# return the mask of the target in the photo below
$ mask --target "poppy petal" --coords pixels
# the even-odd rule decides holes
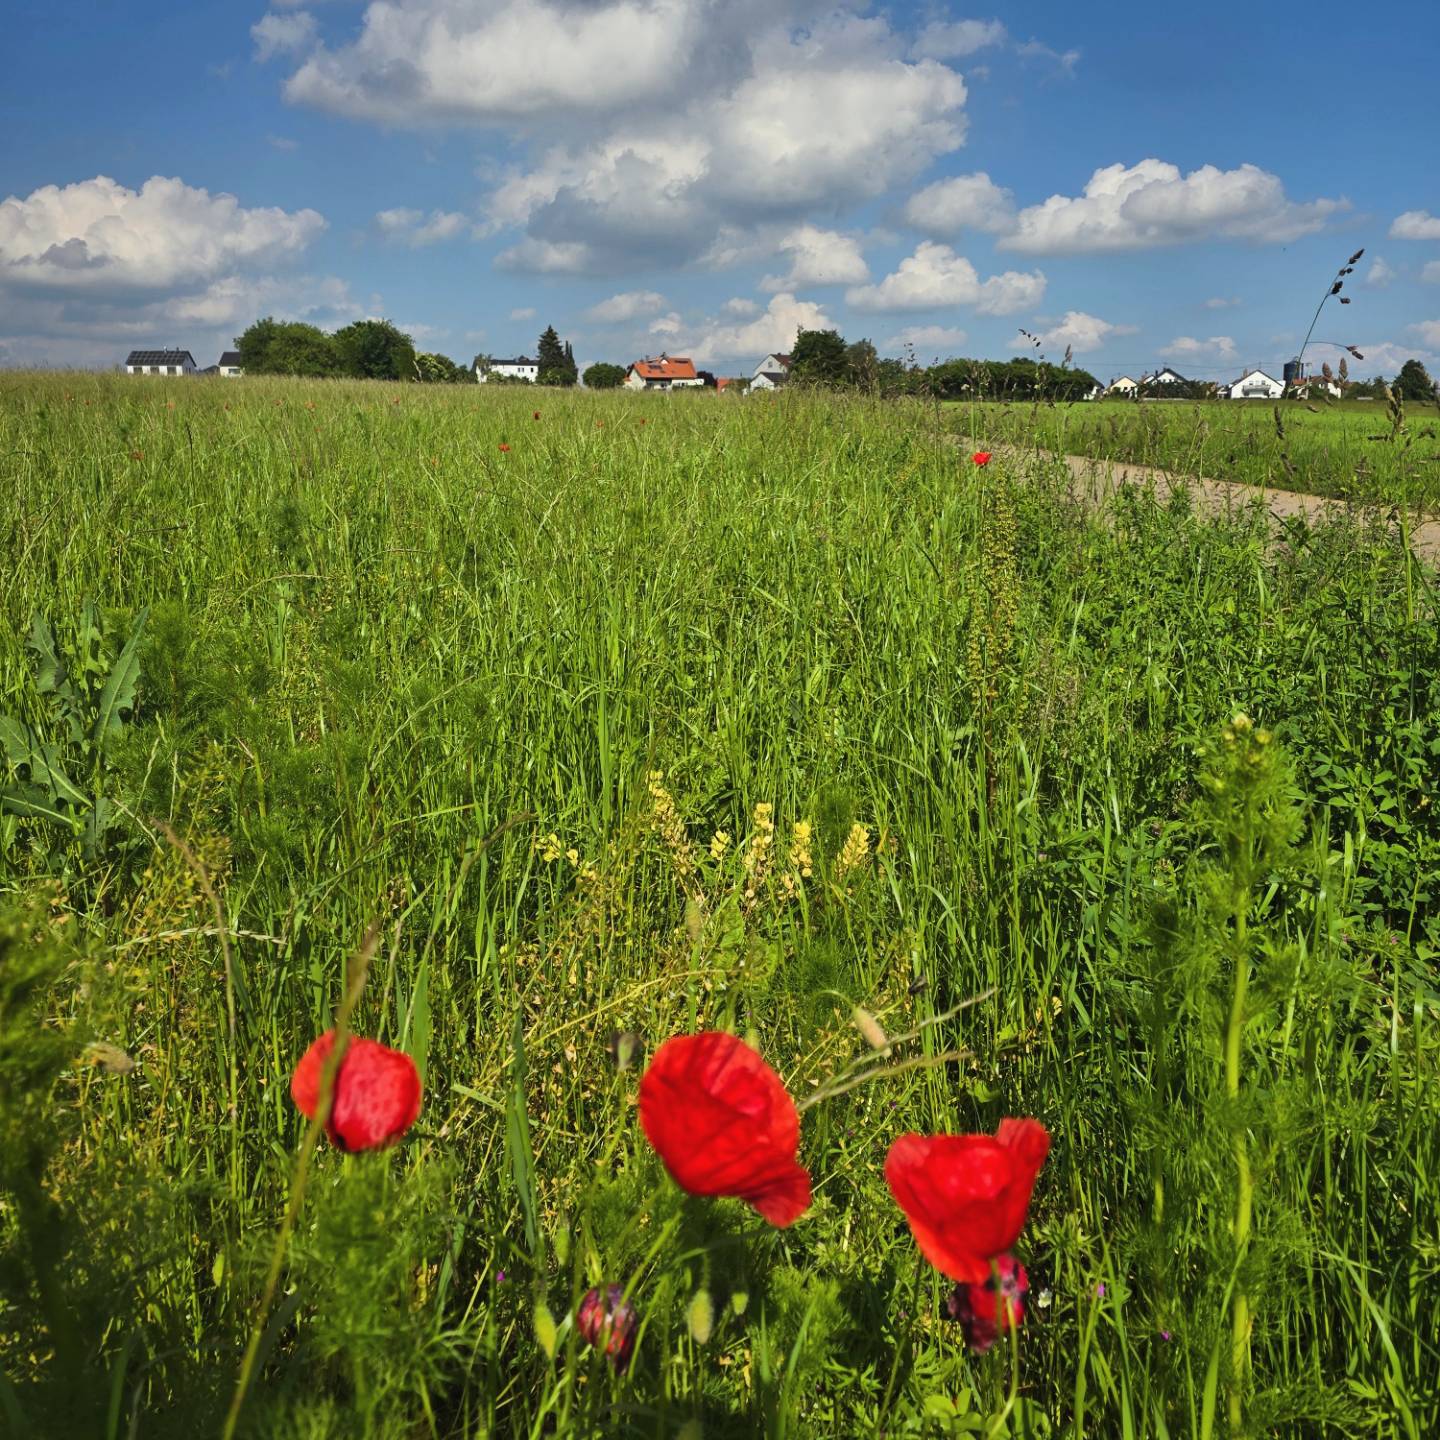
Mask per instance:
[[[350,1152],[384,1147],[400,1139],[418,1119],[422,1103],[422,1084],[411,1056],[366,1038],[350,1038],[335,1078],[334,1095],[325,1130],[332,1143]],[[302,1113],[312,1120],[318,1108],[322,1071],[334,1044],[333,1030],[320,1037],[310,1046],[296,1068],[291,1081],[291,1096]]]
[[[779,1078],[752,1047],[723,1031],[698,1034],[671,1038],[657,1050],[641,1081],[639,1097],[640,1120],[646,1136],[675,1181],[691,1195],[740,1197],[776,1225],[790,1225],[809,1204],[809,1176],[796,1160],[800,1124],[795,1105]]]

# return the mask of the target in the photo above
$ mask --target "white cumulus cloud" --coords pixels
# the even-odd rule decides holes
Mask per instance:
[[[1389,233],[1391,238],[1415,240],[1440,240],[1440,217],[1436,217],[1423,210],[1412,210],[1404,213],[1397,217],[1392,224]]]
[[[942,60],[961,59],[984,49],[1002,45],[1008,40],[1006,26],[998,20],[983,20],[967,19],[954,22],[931,22],[922,29],[911,48],[911,54],[916,57]]]
[[[1227,336],[1215,336],[1204,338],[1180,336],[1171,341],[1167,353],[1171,358],[1196,360],[1211,359],[1225,362],[1238,361],[1238,351],[1234,338]]]
[[[1397,270],[1381,257],[1377,255],[1373,257],[1366,273],[1363,278],[1363,282],[1366,286],[1374,288],[1387,288],[1397,276]]]
[[[23,198],[11,196],[0,202],[0,287],[114,294],[126,291],[179,292],[200,287],[234,270],[288,260],[299,254],[326,226],[314,209],[244,208],[235,196],[188,186],[176,178],[151,177],[137,192],[103,176],[66,186],[45,186]]]
[[[1421,272],[1421,278],[1423,282],[1428,283],[1440,284],[1440,260],[1426,262]]]
[[[1206,164],[1184,176],[1178,167],[1151,157],[1131,166],[1117,164],[1095,170],[1080,197],[1054,195],[1042,203],[1020,210],[1013,233],[1001,241],[1001,247],[1036,255],[1130,250],[1219,238],[1284,243],[1322,228],[1327,218],[1348,205],[1344,200],[1319,199],[1304,203],[1290,201],[1279,178],[1249,163],[1227,171]]]
[[[810,225],[802,225],[789,232],[778,243],[778,251],[791,257],[790,269],[784,276],[766,276],[761,283],[761,288],[770,291],[793,291],[805,286],[857,284],[867,281],[870,273],[858,240],[852,236]]]
[[[251,27],[250,33],[255,45],[256,59],[262,63],[279,55],[295,54],[310,48],[316,39],[317,25],[314,16],[302,9],[283,14],[267,13]]]
[[[664,295],[651,291],[630,291],[616,294],[585,310],[585,318],[592,321],[609,324],[625,322],[656,313],[664,308],[666,302]]]
[[[785,292],[772,296],[764,312],[749,320],[732,322],[721,319],[711,319],[692,326],[675,328],[680,341],[668,347],[673,354],[684,351],[705,359],[753,357],[757,360],[767,353],[789,351],[800,329],[832,329],[832,323],[822,306]]]
[[[454,238],[464,232],[469,223],[466,216],[458,212],[449,212],[436,209],[427,214],[416,209],[394,208],[377,212],[374,222],[385,239],[417,248]]]
[[[874,311],[926,310],[957,306],[972,306],[982,313],[1003,315],[1034,307],[1044,295],[1046,280],[1044,274],[1008,271],[981,281],[972,263],[945,244],[926,241],[879,283],[850,289],[845,296],[848,304],[857,310]]]
[[[944,351],[952,353],[966,342],[967,332],[960,328],[937,325],[920,325],[903,328],[884,342],[884,348],[888,351],[912,349],[924,356]]]
[[[1036,336],[1046,350],[1054,353],[1053,359],[1067,348],[1078,354],[1099,349],[1112,337],[1134,334],[1138,328],[1132,325],[1113,323],[1082,311],[1070,310],[1058,321],[1042,329]],[[1017,336],[1013,343],[1016,349],[1025,349],[1029,343],[1024,336]]]
[[[936,238],[954,239],[966,228],[994,234],[1005,234],[1014,227],[1015,219],[1012,192],[995,184],[986,172],[978,172],[937,181],[914,194],[906,204],[903,215],[907,223]]]

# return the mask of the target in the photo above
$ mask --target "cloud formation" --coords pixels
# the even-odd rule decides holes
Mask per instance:
[[[1061,320],[1042,329],[1035,337],[1049,354],[1049,358],[1056,359],[1067,348],[1077,354],[1099,349],[1112,337],[1137,334],[1137,326],[1113,323],[1082,311],[1072,310],[1066,312]],[[1023,350],[1030,347],[1024,336],[1017,336],[1012,347]]]
[[[852,236],[806,224],[793,229],[780,240],[777,247],[781,254],[789,256],[791,261],[788,273],[782,276],[767,276],[761,282],[761,288],[770,291],[793,291],[803,287],[862,283],[868,280],[870,272],[858,240]]]
[[[847,291],[846,301],[852,308],[865,311],[931,310],[968,305],[985,314],[1003,315],[1034,307],[1043,296],[1047,281],[1042,273],[1005,272],[981,281],[972,263],[947,245],[925,241],[896,270],[876,284],[856,287]]]
[[[1394,220],[1390,228],[1389,234],[1391,238],[1414,240],[1440,240],[1440,217],[1436,217],[1423,210],[1414,210],[1403,213]]]
[[[961,328],[936,325],[907,326],[884,342],[884,348],[889,351],[913,349],[922,360],[932,354],[952,354],[967,341],[967,332]]]
[[[584,311],[586,320],[609,324],[627,322],[643,316],[652,315],[665,308],[665,296],[653,291],[634,291],[618,293]]]
[[[1181,336],[1172,340],[1166,353],[1173,359],[1207,360],[1211,359],[1224,362],[1238,362],[1238,349],[1232,336],[1214,336],[1204,339],[1187,336]]]
[[[1321,229],[1329,217],[1349,205],[1345,200],[1319,199],[1304,203],[1290,201],[1279,178],[1248,163],[1226,172],[1208,164],[1184,175],[1177,166],[1151,158],[1129,167],[1119,163],[1095,171],[1079,197],[1057,195],[1019,212],[1012,232],[1001,241],[1001,247],[1038,256],[1131,250],[1214,239],[1235,239],[1266,243],[1284,243]]]
[[[378,212],[375,217],[375,223],[383,238],[415,249],[455,238],[465,232],[469,223],[466,216],[461,213],[433,210],[428,215],[416,209],[394,208]]]
[[[499,264],[508,269],[605,274],[695,263],[728,233],[741,246],[769,232],[771,248],[815,216],[884,195],[963,143],[967,92],[962,76],[930,55],[913,55],[886,19],[818,0],[731,0],[726,5],[664,0],[414,0],[402,6],[377,0],[368,7],[355,38],[335,48],[316,47],[290,77],[285,93],[293,101],[392,125],[464,124],[503,129],[528,157],[499,180],[485,210],[490,233],[524,228],[533,244],[508,246]],[[773,277],[782,289],[805,283],[810,261],[792,257],[793,274]],[[856,283],[860,271],[851,254],[830,283]]]
[[[45,186],[22,198],[11,196],[0,202],[0,287],[61,293],[145,291],[174,292],[195,289],[235,269],[292,259],[326,227],[323,217],[310,208],[290,213],[278,208],[246,209],[234,196],[191,187],[174,178],[152,177],[136,192],[103,175],[63,187]]]
[[[938,239],[954,239],[964,230],[971,229],[993,234],[1006,234],[1015,227],[1015,216],[1012,192],[995,184],[986,172],[949,177],[935,182],[914,194],[904,208],[903,217],[907,223],[924,233]]]

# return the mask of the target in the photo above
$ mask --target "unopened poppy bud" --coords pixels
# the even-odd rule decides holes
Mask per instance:
[[[991,1277],[982,1284],[958,1284],[946,1302],[946,1313],[961,1325],[967,1344],[978,1353],[985,1353],[1005,1331],[1024,1322],[1024,1298],[1028,1292],[1028,1277],[1024,1267],[1010,1253],[997,1257]]]
[[[577,1311],[576,1322],[578,1331],[589,1344],[603,1352],[610,1360],[617,1373],[622,1373],[627,1369],[633,1350],[639,1318],[633,1306],[625,1300],[623,1287],[616,1283],[602,1288],[593,1288],[586,1293]]]

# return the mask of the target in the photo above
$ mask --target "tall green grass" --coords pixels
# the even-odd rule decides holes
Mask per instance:
[[[1244,401],[1166,402],[963,407],[951,412],[950,426],[968,432],[978,425],[983,437],[1028,447],[1153,467],[1181,476],[1196,476],[1432,512],[1440,508],[1440,405],[1408,403],[1395,409],[1383,402],[1284,402],[1280,405]]]
[[[1010,1386],[1005,1348],[972,1358],[942,1320],[945,1285],[921,1260],[879,1177],[886,1146],[902,1129],[990,1129],[1005,1114],[1035,1114],[1056,1138],[1022,1247],[1033,1287],[1009,1435],[1200,1435],[1243,1434],[1426,1437],[1440,1422],[1434,1291],[1440,1282],[1439,663],[1435,582],[1381,526],[1333,522],[1272,541],[1262,516],[1206,521],[1135,491],[1095,516],[1038,457],[978,470],[959,460],[929,408],[810,398],[629,397],[360,385],[0,376],[0,707],[79,791],[57,818],[0,814],[0,1234],[0,1415],[15,1434],[216,1434],[230,1400],[302,1134],[287,1076],[338,1002],[348,960],[377,922],[381,933],[354,1027],[412,1053],[428,1088],[420,1126],[386,1156],[318,1155],[241,1426],[254,1436],[985,1434]],[[721,1026],[749,1032],[800,1097],[868,1052],[849,1015],[860,1003],[892,1034],[924,1028],[894,1059],[923,1062],[808,1109],[801,1139],[817,1202],[799,1226],[776,1233],[734,1202],[683,1202],[644,1145],[611,1037]],[[147,607],[135,704],[99,746],[74,739],[27,641],[40,614],[67,669],[98,694]],[[587,1287],[628,1283],[644,1323],[630,1375],[615,1377],[568,1321]],[[814,823],[815,876],[786,886],[784,856],[796,820]],[[777,825],[768,882],[743,866],[762,803]],[[1235,1236],[1242,1152],[1252,1195],[1249,1238]],[[863,864],[839,861],[857,824],[870,845]],[[104,800],[114,820],[87,844],[84,820]],[[6,784],[38,783],[12,755]],[[684,825],[656,824],[663,795]]]

